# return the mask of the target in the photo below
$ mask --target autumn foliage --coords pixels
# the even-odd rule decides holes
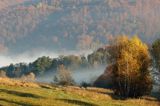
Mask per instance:
[[[114,85],[114,89],[115,93],[121,96],[126,97],[136,97],[144,95],[150,93],[150,92],[152,88],[152,80],[150,74],[150,63],[151,63],[147,45],[145,44],[136,36],[132,38],[131,39],[126,36],[121,36],[114,38],[110,43],[110,48],[108,48],[109,55],[108,59],[109,64],[111,64],[112,68],[113,77],[112,77]]]

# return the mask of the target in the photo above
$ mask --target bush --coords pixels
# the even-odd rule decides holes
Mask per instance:
[[[83,81],[80,85],[80,86],[85,88],[90,87],[91,87],[91,84]]]

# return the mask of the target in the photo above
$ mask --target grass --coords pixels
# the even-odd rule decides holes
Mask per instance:
[[[3,106],[159,106],[160,104],[160,103],[156,98],[148,96],[142,98],[136,99],[132,99],[122,100],[115,96],[111,90],[94,88],[87,88],[87,89],[76,87],[52,87],[48,85],[42,84],[38,86],[27,86],[29,87],[23,86],[17,86],[13,85],[13,86],[4,84],[0,84],[0,106],[2,105]]]

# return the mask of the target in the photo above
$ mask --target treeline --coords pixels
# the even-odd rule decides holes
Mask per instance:
[[[62,55],[57,58],[52,58],[44,56],[39,58],[33,62],[28,64],[25,63],[11,64],[10,65],[6,67],[2,67],[0,70],[4,70],[2,71],[6,72],[6,76],[13,78],[19,78],[24,75],[26,75],[32,72],[33,73],[37,76],[42,76],[46,74],[46,75],[51,72],[56,72],[60,65],[64,65],[64,67],[68,69],[73,71],[76,70],[89,69],[97,67],[104,65],[106,66],[107,62],[107,55],[106,50],[105,48],[101,48],[99,49],[91,54],[90,54],[87,56],[78,56],[74,55],[64,56]]]

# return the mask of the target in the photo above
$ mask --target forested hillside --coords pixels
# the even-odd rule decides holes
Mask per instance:
[[[58,50],[69,50],[90,49],[94,49],[106,43],[111,36],[117,36],[117,34],[125,34],[131,36],[137,34],[144,40],[142,41],[151,42],[159,36],[160,24],[159,18],[160,18],[159,12],[160,10],[160,1],[156,0],[152,1],[152,0],[117,0],[12,0],[9,2],[6,0],[0,2],[1,7],[0,16],[0,43],[1,53],[6,52],[9,54],[19,53],[18,54],[25,52],[27,48],[29,50],[33,50],[32,45],[34,45],[34,48],[45,49],[53,51]]]

